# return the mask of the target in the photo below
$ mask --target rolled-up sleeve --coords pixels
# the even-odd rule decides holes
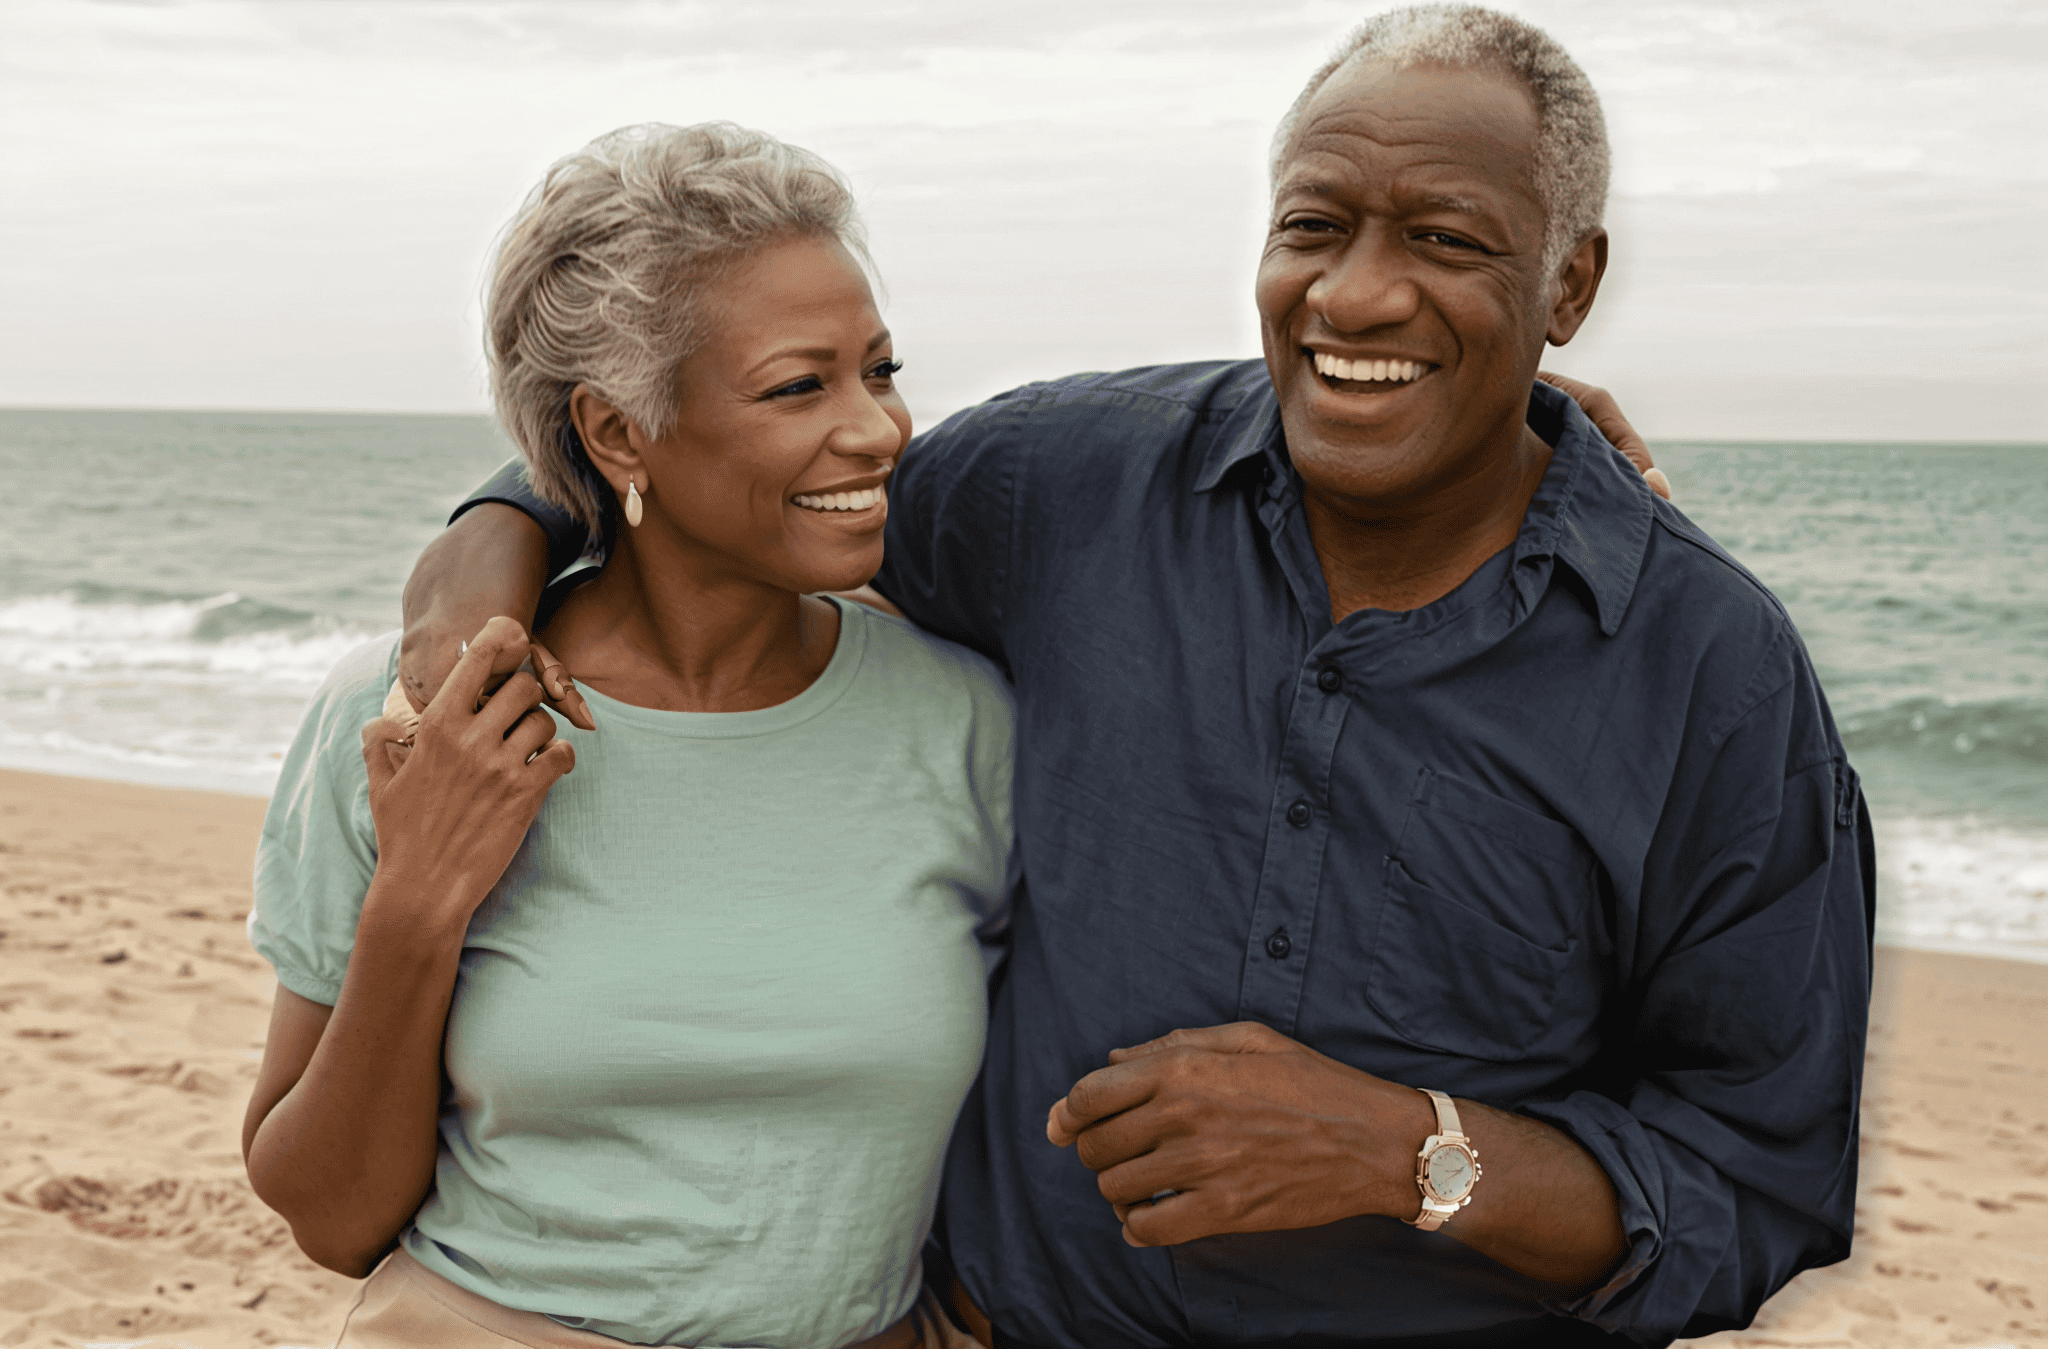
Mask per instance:
[[[1638,903],[1620,906],[1621,1022],[1627,1029],[1626,1080],[1523,1108],[1571,1133],[1602,1164],[1616,1190],[1629,1253],[1604,1285],[1553,1308],[1650,1345],[1748,1324],[1764,1301],[1800,1270],[1845,1259],[1853,1231],[1860,1092],[1870,993],[1874,900],[1871,822],[1805,656],[1789,626],[1729,718],[1682,761],[1645,863]]]
[[[489,503],[508,505],[525,513],[541,527],[547,539],[549,576],[553,578],[588,552],[590,540],[589,531],[565,510],[542,500],[528,482],[522,462],[515,458],[506,462],[489,478],[472,491],[449,515],[450,524],[478,505]]]

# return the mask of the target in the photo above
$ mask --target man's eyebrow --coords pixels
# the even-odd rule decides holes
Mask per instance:
[[[1460,214],[1478,216],[1490,214],[1487,208],[1472,199],[1459,196],[1455,194],[1438,192],[1426,194],[1419,199],[1419,203],[1425,207],[1445,210]]]
[[[1454,192],[1423,192],[1417,201],[1431,211],[1453,211],[1458,215],[1493,215],[1489,209],[1467,197],[1460,197]]]

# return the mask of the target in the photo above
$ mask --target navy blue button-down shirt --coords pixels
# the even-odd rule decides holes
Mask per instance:
[[[893,480],[882,590],[922,624],[991,655],[1013,675],[1019,708],[1016,808],[1023,877],[983,1075],[957,1126],[941,1198],[940,1237],[967,1290],[1009,1338],[1054,1349],[1446,1335],[1562,1313],[1652,1344],[1742,1323],[1795,1271],[1844,1257],[1852,1229],[1859,1089],[1869,992],[1872,890],[1868,817],[1799,636],[1778,602],[1674,507],[1657,499],[1567,399],[1538,385],[1529,422],[1555,450],[1517,540],[1446,597],[1413,612],[1361,611],[1334,625],[1264,366],[1249,362],[1157,368],[1031,385],[962,413],[914,443]],[[1538,1116],[1577,1138],[1613,1179],[1630,1251],[1603,1287],[1561,1302],[1455,1240],[1387,1218],[1133,1250],[1081,1161],[1046,1141],[1046,1108],[1119,1045],[1236,1020],[1257,1020],[1365,1072]]]

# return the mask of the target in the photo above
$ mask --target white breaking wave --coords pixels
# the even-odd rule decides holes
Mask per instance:
[[[39,595],[0,603],[0,680],[126,671],[195,676],[203,680],[222,676],[310,693],[342,655],[375,633],[367,629],[256,606],[232,591],[201,599],[92,603],[71,594]],[[220,623],[242,609],[256,610],[240,623]],[[201,631],[210,621],[223,630],[217,635]]]
[[[0,766],[267,794],[309,697],[344,654],[374,635],[368,628],[278,608],[228,592],[194,599],[109,592],[103,598],[85,589],[0,601]]]
[[[1956,950],[2048,961],[2048,830],[2029,830],[1967,817],[1947,818],[1896,816],[1876,820],[1879,880],[1878,940],[1892,944]]]

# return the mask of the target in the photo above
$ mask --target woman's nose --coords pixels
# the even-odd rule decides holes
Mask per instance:
[[[900,427],[869,389],[863,386],[856,396],[850,415],[835,434],[831,448],[838,453],[850,456],[881,458],[893,457],[902,447],[905,437]]]

